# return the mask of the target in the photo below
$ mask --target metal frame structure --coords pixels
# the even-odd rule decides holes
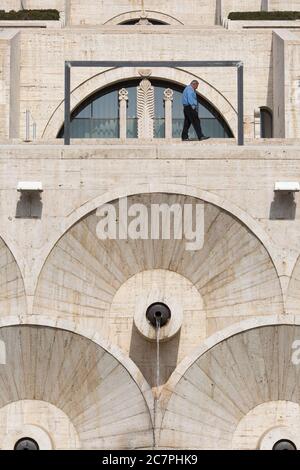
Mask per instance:
[[[243,101],[244,89],[243,79],[244,75],[243,70],[243,62],[239,61],[65,61],[65,95],[64,128],[64,145],[70,145],[71,102],[70,98],[71,92],[71,67],[101,67],[105,68],[120,67],[152,67],[182,68],[201,67],[237,67],[237,86],[238,108],[238,132],[237,141],[238,145],[244,145],[244,126],[243,122],[244,118],[244,105]]]

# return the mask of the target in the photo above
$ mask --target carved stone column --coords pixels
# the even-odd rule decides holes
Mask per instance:
[[[138,128],[138,138],[148,139],[152,139],[154,135],[154,89],[148,79],[144,78],[140,83],[137,90],[137,106]]]
[[[174,91],[169,88],[168,88],[164,90],[165,114],[165,138],[172,138],[172,108],[173,96],[173,92]]]
[[[261,136],[261,115],[259,107],[254,110],[254,137],[255,139],[259,139]]]
[[[126,139],[127,135],[127,111],[128,91],[124,88],[122,88],[119,92],[119,118],[120,134],[120,138],[122,139]]]

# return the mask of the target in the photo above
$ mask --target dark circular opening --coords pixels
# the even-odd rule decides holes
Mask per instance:
[[[32,450],[39,450],[39,447],[37,443],[34,439],[27,437],[26,437],[19,439],[16,443],[13,450],[27,450],[25,451]]]
[[[281,439],[275,443],[272,450],[297,450],[296,446],[295,445],[292,441],[285,439]]]
[[[167,324],[171,317],[171,312],[168,306],[165,304],[161,302],[157,302],[152,304],[147,308],[146,315],[146,317],[149,322],[153,327],[157,327],[157,323],[159,323],[160,327],[161,327]]]

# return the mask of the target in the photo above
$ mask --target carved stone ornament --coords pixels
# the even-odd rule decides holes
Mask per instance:
[[[123,100],[127,101],[128,99],[128,91],[124,88],[123,88],[119,90],[119,101],[123,101]]]
[[[152,70],[150,69],[139,69],[138,72],[141,77],[145,78],[149,78],[151,76],[152,72]]]
[[[143,79],[138,87],[137,92],[137,106],[138,128],[138,138],[153,138],[154,132],[154,89],[148,79]]]
[[[172,89],[168,88],[164,90],[164,100],[167,101],[173,101],[173,95],[174,93]]]

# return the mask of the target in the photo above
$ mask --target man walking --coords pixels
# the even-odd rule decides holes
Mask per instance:
[[[199,83],[197,80],[193,80],[184,90],[182,100],[184,111],[184,125],[181,137],[183,141],[188,141],[188,131],[192,123],[199,141],[200,140],[205,140],[209,138],[202,133],[200,121],[198,114],[198,102],[196,92],[195,90],[198,88]]]

